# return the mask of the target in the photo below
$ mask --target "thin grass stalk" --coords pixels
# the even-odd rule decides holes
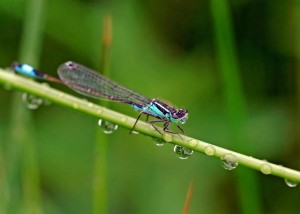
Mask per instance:
[[[96,127],[95,151],[94,166],[95,170],[94,175],[95,173],[94,184],[94,214],[103,214],[107,213],[107,176],[108,164],[107,166],[108,146],[109,140],[107,135],[103,133],[100,127]],[[109,76],[109,62],[110,48],[112,36],[112,22],[110,16],[105,16],[103,22],[102,48],[102,53],[100,61],[100,70],[105,76]],[[101,102],[99,103],[107,107],[108,103]]]
[[[12,171],[8,174],[12,180],[9,179],[9,186],[10,190],[14,189],[16,184],[11,181],[17,182],[19,174],[19,169],[21,173],[21,187],[18,191],[22,188],[21,197],[21,204],[15,204],[14,193],[10,194],[10,198],[12,202],[11,206],[19,206],[24,213],[42,213],[39,171],[38,158],[36,152],[35,129],[31,115],[31,111],[24,107],[24,104],[22,103],[20,93],[16,93],[13,98],[12,109],[12,116],[10,120],[10,135],[8,138],[9,150],[11,150],[9,159],[14,159],[9,166]],[[27,2],[23,27],[23,33],[21,37],[19,60],[25,62],[30,63],[34,65],[38,64],[41,49],[42,35],[44,24],[44,20],[45,14],[44,10],[45,6],[45,0],[31,0]]]
[[[252,153],[251,148],[247,145],[251,144],[244,138],[242,128],[246,121],[246,104],[244,95],[242,91],[242,84],[240,80],[238,62],[230,14],[230,9],[226,0],[213,0],[211,3],[211,7],[214,25],[216,47],[219,63],[219,67],[223,84],[224,91],[224,95],[229,122],[231,141],[231,143],[235,149],[249,153]],[[237,178],[239,195],[242,213],[262,213],[260,201],[259,184],[256,175],[251,171],[244,169],[239,169],[237,172]]]

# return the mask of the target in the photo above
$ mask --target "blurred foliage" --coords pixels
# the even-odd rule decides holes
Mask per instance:
[[[111,15],[113,23],[113,35],[111,52],[110,73],[111,78],[126,86],[147,96],[167,99],[178,106],[189,109],[190,118],[183,128],[189,135],[227,148],[234,149],[229,139],[229,121],[224,109],[223,87],[215,48],[212,16],[210,12],[210,2],[191,0],[160,1],[150,0],[142,1],[53,0],[46,2],[45,27],[39,70],[55,75],[57,66],[68,60],[73,60],[94,68],[99,68],[101,51],[102,19],[107,14]],[[300,25],[300,8],[296,1],[261,1],[249,0],[237,1],[231,0],[230,7],[242,83],[247,102],[248,118],[244,130],[245,142],[251,143],[252,151],[251,155],[300,170],[300,145],[298,128],[300,123],[299,93]],[[236,171],[229,172],[222,170],[219,160],[200,154],[196,154],[184,161],[177,158],[172,151],[172,145],[157,147],[145,136],[129,135],[128,130],[120,129],[108,137],[108,213],[179,213],[182,209],[190,180],[195,179],[195,187],[189,213],[239,213],[240,207],[235,178]],[[52,105],[31,112],[33,125],[36,129],[35,140],[38,154],[42,199],[42,208],[44,213],[92,213],[93,199],[93,156],[97,126],[97,118],[92,118],[75,111]],[[26,0],[0,0],[0,67],[8,67],[18,56],[23,27]],[[290,189],[278,178],[259,174],[260,194],[258,200],[262,202],[264,213],[296,213],[299,209],[299,188]],[[3,192],[7,186],[3,178],[9,155],[7,140],[10,132],[7,124],[11,115],[15,114],[12,107],[12,92],[3,88],[0,92],[0,164],[0,185]],[[17,175],[11,182],[18,194],[12,199],[16,210],[22,207],[22,183]],[[126,105],[113,103],[112,108],[133,116],[138,114]],[[54,87],[73,93],[65,87],[49,83]]]

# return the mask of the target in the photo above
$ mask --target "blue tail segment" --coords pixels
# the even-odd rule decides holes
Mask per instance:
[[[39,72],[33,67],[27,64],[22,64],[15,62],[12,65],[12,66],[16,72],[20,73],[21,74],[35,78],[43,78],[43,75],[39,74],[41,73]]]
[[[33,67],[27,64],[23,64],[15,62],[13,64],[12,62],[12,67],[16,72],[24,75],[29,76],[33,78],[43,79],[54,82],[59,83],[61,83],[61,80],[57,79],[57,78],[47,74],[45,74],[39,71]]]

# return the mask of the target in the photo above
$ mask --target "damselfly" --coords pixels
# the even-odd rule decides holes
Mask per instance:
[[[94,98],[120,102],[131,105],[134,109],[140,112],[131,130],[132,131],[143,113],[147,116],[146,122],[150,116],[156,118],[156,120],[149,121],[152,126],[162,135],[161,131],[153,124],[158,123],[163,123],[163,130],[170,133],[179,134],[172,131],[168,128],[171,123],[175,124],[179,128],[182,133],[184,133],[183,129],[178,125],[185,123],[188,117],[188,111],[185,109],[177,109],[157,99],[151,99],[141,95],[118,84],[91,69],[79,64],[75,62],[70,61],[59,66],[58,71],[59,79],[50,75],[42,73],[31,66],[26,64],[13,63],[13,68],[19,73],[36,78],[44,79],[50,81],[64,84],[73,90],[83,95]]]

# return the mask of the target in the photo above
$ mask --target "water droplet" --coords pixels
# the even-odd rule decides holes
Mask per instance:
[[[104,110],[100,107],[98,107],[96,111],[98,113],[96,114],[101,114],[103,111]]]
[[[288,187],[296,187],[298,184],[298,182],[291,180],[285,178],[285,183],[286,183]]]
[[[267,174],[271,174],[272,170],[271,166],[267,163],[265,163],[260,166],[260,171],[264,174],[269,175]]]
[[[127,121],[127,117],[123,117],[122,116],[121,121],[125,123]]]
[[[221,163],[224,168],[224,169],[228,170],[232,170],[236,168],[238,165],[237,159],[235,155],[228,153],[230,154],[226,154],[221,157]]]
[[[198,141],[194,139],[192,139],[188,141],[188,144],[193,147],[196,147],[198,145]]]
[[[153,137],[154,138],[152,138],[154,143],[155,143],[156,146],[161,146],[165,145],[166,141],[165,140]]]
[[[101,119],[99,119],[98,124],[103,130],[104,133],[107,134],[111,134],[116,130],[118,129],[118,125],[111,123],[112,122],[105,121]]]
[[[176,145],[174,147],[174,151],[177,156],[181,159],[186,159],[192,155],[193,154],[193,150],[182,146]]]
[[[79,105],[77,103],[73,103],[73,107],[74,109],[78,109]]]
[[[172,140],[172,135],[168,133],[164,133],[163,135],[163,139],[167,142],[171,142]]]
[[[88,101],[88,105],[87,103],[88,107],[92,108],[94,105],[93,103],[89,102]]]
[[[209,145],[210,146],[206,146],[204,149],[205,154],[209,156],[213,156],[215,153],[215,148],[213,146]]]
[[[136,135],[140,133],[138,132],[133,130],[132,129],[131,134],[135,134]]]
[[[22,99],[25,104],[26,104],[27,108],[31,109],[32,110],[39,108],[43,103],[44,102],[43,98],[38,97],[32,94],[24,93],[23,92]]]

